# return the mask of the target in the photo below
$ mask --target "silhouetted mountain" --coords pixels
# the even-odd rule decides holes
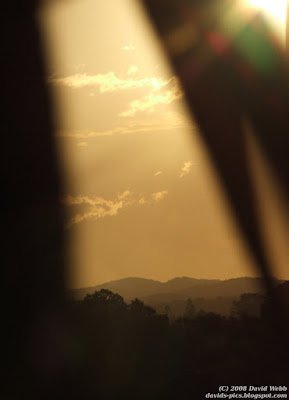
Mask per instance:
[[[140,298],[162,292],[162,287],[163,283],[158,281],[147,279],[141,278],[129,277],[124,279],[107,282],[96,286],[78,289],[72,290],[73,296],[79,299],[84,298],[86,294],[92,294],[96,291],[103,289],[107,289],[122,296],[125,301],[129,301],[135,298]]]
[[[258,278],[243,277],[239,278],[225,280],[209,279],[197,279],[186,277],[178,277],[165,282],[141,278],[131,277],[108,282],[96,286],[72,290],[72,293],[75,298],[81,299],[87,294],[91,294],[102,289],[107,289],[122,296],[127,303],[136,297],[159,310],[166,305],[170,305],[177,302],[180,304],[184,302],[189,298],[193,299],[202,298],[207,300],[202,304],[202,309],[219,312],[222,314],[226,314],[225,310],[229,309],[234,299],[244,293],[263,293],[262,280]],[[208,304],[212,305],[208,310]],[[223,305],[219,307],[216,304]],[[224,308],[222,313],[221,308]],[[226,298],[222,300],[219,298]],[[199,300],[198,304],[201,304]]]
[[[241,277],[243,278],[238,278],[221,281],[214,281],[208,280],[204,282],[201,282],[193,287],[189,287],[185,289],[175,289],[178,294],[180,293],[187,298],[189,297],[193,298],[200,297],[207,297],[209,298],[221,296],[237,296],[243,293],[258,293],[263,291],[262,283],[262,279],[257,278]]]
[[[211,280],[207,279],[198,279],[186,277],[177,277],[175,278],[170,280],[165,283],[163,283],[163,287],[167,292],[176,291],[180,291],[197,287],[197,286],[201,286],[205,287],[213,285],[219,282],[220,282],[220,280],[214,279]]]
[[[220,281],[216,280],[198,279],[183,277],[178,277],[164,283],[154,280],[133,277],[129,277],[120,280],[110,281],[96,286],[72,290],[73,295],[79,299],[83,298],[86,294],[90,294],[101,289],[107,289],[119,294],[120,294],[127,302],[136,297],[141,298],[162,294],[167,295],[174,295],[172,294],[180,292],[181,299],[183,298],[182,291],[191,289],[200,285],[204,287],[212,285],[212,284]]]

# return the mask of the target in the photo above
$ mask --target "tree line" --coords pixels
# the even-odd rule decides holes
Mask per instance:
[[[116,399],[203,399],[206,392],[217,393],[219,385],[226,384],[246,384],[262,385],[265,381],[283,385],[288,373],[288,362],[286,350],[276,338],[276,334],[270,313],[270,301],[268,297],[255,294],[244,294],[234,303],[231,315],[227,317],[213,313],[195,312],[192,300],[188,299],[183,317],[170,321],[168,314],[158,314],[155,310],[136,298],[128,305],[121,296],[108,290],[103,289],[87,295],[82,301],[71,300],[70,307],[71,324],[74,340],[70,350],[71,356],[69,375],[69,385],[72,398]],[[289,281],[275,289],[289,311]]]

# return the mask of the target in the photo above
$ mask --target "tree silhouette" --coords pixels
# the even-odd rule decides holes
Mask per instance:
[[[231,312],[232,316],[241,318],[248,317],[260,317],[262,305],[264,301],[264,296],[258,294],[250,293],[245,293],[240,296],[239,300],[234,301],[233,304],[232,310]]]
[[[136,315],[141,315],[141,316],[149,318],[156,315],[156,311],[151,307],[146,305],[140,300],[137,298],[135,298],[131,303],[129,309],[130,307],[131,312]]]
[[[196,313],[195,308],[194,306],[191,298],[188,298],[185,305],[184,316],[184,318],[192,318],[194,317]]]
[[[248,14],[240,9],[240,3],[223,0],[142,0],[172,66],[181,83],[189,109],[199,127],[199,131],[214,164],[226,195],[244,238],[252,254],[257,272],[262,275],[264,284],[268,293],[272,293],[271,300],[274,317],[271,322],[276,328],[276,342],[280,342],[278,330],[282,330],[282,317],[281,306],[273,294],[274,283],[272,276],[274,265],[268,254],[262,235],[262,227],[259,219],[255,183],[252,169],[248,161],[248,135],[254,136],[265,158],[275,175],[283,195],[287,200],[289,193],[289,166],[288,162],[289,144],[288,138],[289,120],[289,77],[288,60],[283,49],[278,43],[262,14],[258,12]],[[289,359],[288,341],[281,344]],[[228,29],[228,21],[233,21],[234,30]],[[248,130],[248,124],[244,123],[245,118],[253,129]]]
[[[118,294],[116,294],[106,289],[101,289],[100,291],[96,291],[92,294],[87,294],[84,299],[81,303],[85,306],[89,306],[99,308],[106,308],[112,311],[118,311],[126,309],[126,305],[123,298]]]
[[[1,7],[1,47],[3,59],[1,65],[2,129],[5,133],[2,138],[2,190],[5,194],[1,221],[4,234],[2,240],[3,287],[2,316],[4,338],[1,343],[4,356],[0,361],[6,372],[0,397],[16,399],[29,397],[36,399],[67,398],[72,399],[93,398],[109,400],[125,399],[203,399],[210,386],[216,391],[219,384],[228,383],[269,382],[283,384],[288,378],[288,353],[284,352],[284,359],[273,354],[279,344],[277,336],[274,347],[264,321],[267,314],[279,312],[270,299],[265,300],[262,318],[245,319],[225,318],[210,314],[169,325],[165,318],[161,318],[138,303],[133,313],[117,295],[104,292],[77,303],[64,313],[65,282],[63,240],[63,212],[59,200],[61,188],[53,136],[53,126],[39,33],[36,22],[37,0],[4,1]],[[246,160],[246,143],[243,136],[242,119],[245,113],[255,127],[257,137],[284,190],[288,195],[288,103],[288,66],[266,27],[257,15],[253,20],[243,22],[243,38],[254,39],[273,55],[270,73],[259,71],[246,60],[236,47],[237,38],[227,47],[223,37],[218,34],[218,10],[210,8],[219,5],[221,1],[179,0],[148,0],[152,17],[167,46],[170,38],[174,39],[189,31],[189,40],[201,39],[189,48],[188,42],[168,54],[181,81],[191,110],[196,116],[205,142],[219,173],[240,225],[268,287],[271,288],[270,273],[263,247],[260,243],[260,232],[250,173]],[[65,373],[56,368],[52,374],[43,368],[35,352],[35,339],[45,348],[50,329],[57,333],[56,337],[71,356],[73,350],[77,357],[72,358]],[[269,294],[284,300],[284,316],[288,310],[288,283]],[[60,365],[59,355],[53,345],[49,355]],[[59,320],[66,321],[77,340],[64,329]],[[202,9],[201,17],[191,12],[192,5]],[[39,327],[44,320],[50,328],[40,332]],[[288,334],[280,344],[288,347]],[[145,316],[143,325],[138,324],[140,314]],[[177,35],[169,35],[175,27]],[[281,334],[284,326],[277,325]]]
[[[164,313],[168,316],[169,320],[170,321],[174,321],[175,317],[173,312],[170,306],[168,304],[164,306]]]

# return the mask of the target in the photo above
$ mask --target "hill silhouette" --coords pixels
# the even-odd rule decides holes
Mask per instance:
[[[186,277],[178,277],[166,282],[162,282],[149,279],[133,277],[123,278],[123,279],[106,282],[102,284],[90,287],[75,289],[71,291],[75,297],[81,299],[87,294],[91,294],[102,289],[107,289],[119,294],[127,301],[129,301],[136,297],[142,299],[163,298],[171,296],[171,298],[180,300],[189,297],[193,298],[200,297],[233,296],[241,294],[245,292],[250,293],[257,293],[263,291],[261,278],[256,278],[244,277],[226,280],[208,279],[198,279]]]
[[[188,298],[192,299],[196,311],[201,310],[208,312],[216,312],[222,315],[229,315],[233,302],[244,293],[263,293],[262,280],[259,278],[243,277],[225,280],[211,279],[200,279],[185,277],[177,277],[166,282],[162,282],[149,279],[132,277],[107,282],[96,286],[71,290],[71,292],[74,298],[83,299],[87,294],[91,294],[102,289],[106,289],[118,294],[123,297],[126,302],[138,298],[146,304],[155,308],[160,313],[165,312],[166,307],[169,306],[174,316],[178,317],[182,315],[184,311],[186,302]],[[276,280],[276,284],[283,282]]]

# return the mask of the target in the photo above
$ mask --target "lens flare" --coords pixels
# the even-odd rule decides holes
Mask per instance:
[[[285,22],[286,14],[286,0],[245,0],[247,3],[254,7],[262,9],[268,14],[269,14],[274,18],[275,18],[281,22]]]

